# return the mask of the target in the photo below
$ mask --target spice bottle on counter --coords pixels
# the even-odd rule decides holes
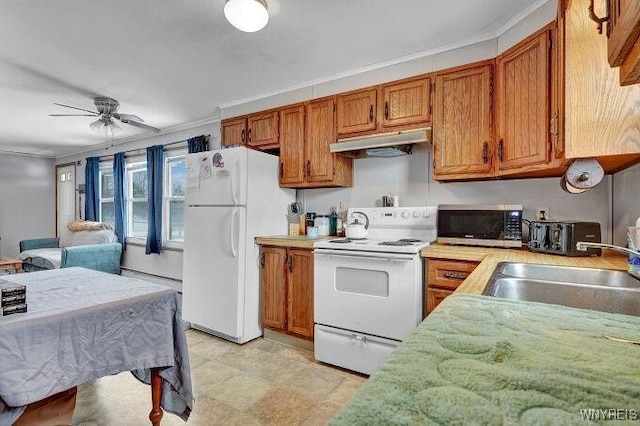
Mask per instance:
[[[346,223],[346,215],[347,217],[346,210],[344,207],[342,201],[339,203],[339,207],[337,212],[336,229],[336,235],[339,236],[344,237],[345,235],[345,229],[344,227]]]
[[[338,235],[337,234],[337,220],[338,216],[335,207],[332,207],[330,211],[329,220],[329,235],[334,236]]]

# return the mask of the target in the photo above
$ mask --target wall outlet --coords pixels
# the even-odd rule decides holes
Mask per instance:
[[[536,208],[536,220],[550,220],[551,218],[548,207],[540,207]]]

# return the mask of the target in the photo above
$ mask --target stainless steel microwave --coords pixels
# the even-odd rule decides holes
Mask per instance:
[[[437,230],[438,237],[437,241],[441,243],[478,246],[499,247],[522,247],[522,219],[523,205],[438,205]]]

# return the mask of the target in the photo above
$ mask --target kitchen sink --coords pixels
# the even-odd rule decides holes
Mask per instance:
[[[507,262],[501,262],[497,266],[486,287],[482,294],[501,298],[555,304],[564,306],[637,316],[640,316],[640,281],[624,271],[609,270],[592,268],[567,267],[550,265]]]

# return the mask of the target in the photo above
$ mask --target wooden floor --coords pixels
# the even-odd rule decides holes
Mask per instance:
[[[194,410],[188,423],[166,412],[161,425],[323,425],[344,405],[367,379],[363,376],[315,362],[312,353],[260,338],[244,345],[237,345],[195,330],[189,330],[187,334],[195,399]],[[148,386],[140,383],[128,371],[118,375],[105,377],[79,387],[76,407],[73,419],[73,425],[149,425],[147,418],[150,408],[150,391]]]

